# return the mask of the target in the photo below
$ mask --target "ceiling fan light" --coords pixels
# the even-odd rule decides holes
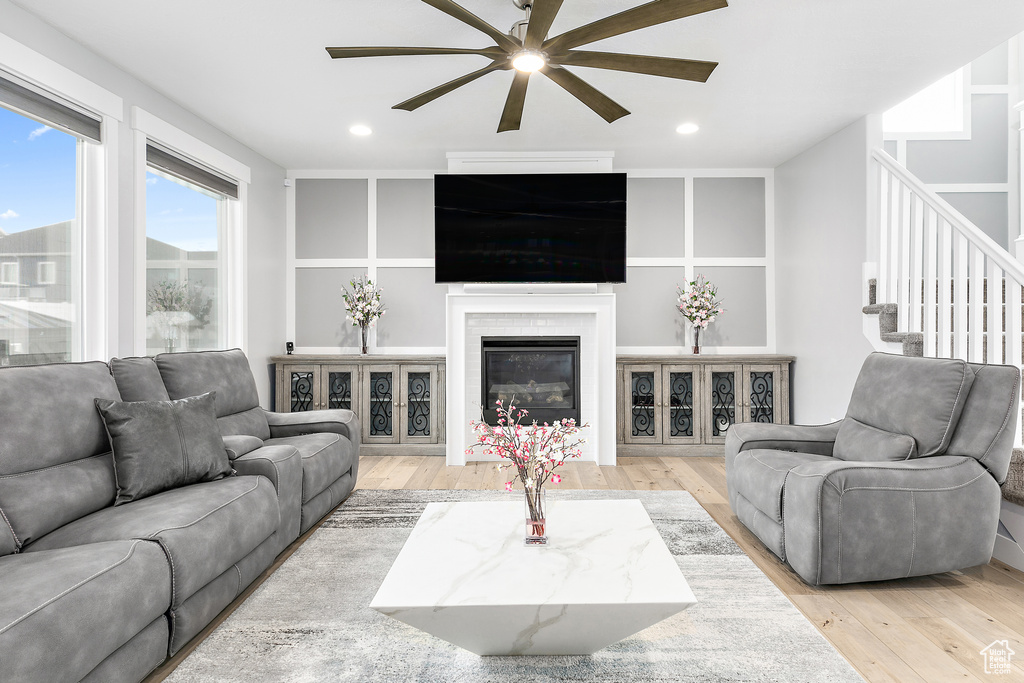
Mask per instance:
[[[357,124],[350,127],[349,132],[354,135],[359,136],[367,136],[372,134],[372,129],[365,125]]]
[[[523,50],[513,55],[512,64],[516,70],[529,73],[537,71],[546,65],[546,57],[541,53],[534,50]]]
[[[676,132],[680,134],[692,134],[698,131],[700,127],[696,124],[691,122],[681,124],[676,128]]]

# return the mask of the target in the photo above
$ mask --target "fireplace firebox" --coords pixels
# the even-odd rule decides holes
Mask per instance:
[[[496,426],[498,418],[495,402],[499,400],[507,407],[511,400],[516,407],[529,411],[522,423],[527,424],[535,420],[541,424],[568,418],[580,421],[580,366],[579,361],[580,337],[533,336],[529,337],[482,337],[481,342],[482,356],[481,371],[482,406],[485,423]]]

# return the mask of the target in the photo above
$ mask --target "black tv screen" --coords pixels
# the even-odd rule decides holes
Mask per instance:
[[[538,282],[581,283],[619,283],[625,281],[626,242],[626,177],[624,173],[588,173],[584,174],[514,174],[436,175],[434,179],[435,207],[435,282],[440,283],[517,283]]]

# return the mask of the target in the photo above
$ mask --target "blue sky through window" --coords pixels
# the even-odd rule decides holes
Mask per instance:
[[[217,232],[217,200],[201,191],[149,171],[146,175],[146,236],[188,251],[216,251],[218,247]]]
[[[0,107],[0,229],[9,234],[73,219],[76,215],[76,154],[77,138]]]

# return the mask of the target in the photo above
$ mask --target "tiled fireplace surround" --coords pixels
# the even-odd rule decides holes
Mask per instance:
[[[446,393],[447,465],[464,465],[467,460],[498,460],[497,456],[485,456],[478,450],[467,458],[464,450],[476,440],[468,427],[470,420],[480,420],[481,336],[580,336],[580,372],[581,422],[591,424],[582,435],[587,439],[581,458],[603,465],[615,465],[615,296],[607,286],[591,285],[577,286],[501,285],[497,286],[450,286],[447,302],[447,389]]]

